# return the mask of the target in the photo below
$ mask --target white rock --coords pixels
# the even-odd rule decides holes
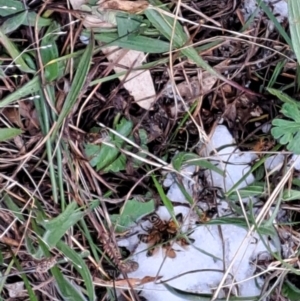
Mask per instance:
[[[279,170],[283,165],[285,156],[281,154],[276,154],[278,155],[273,155],[266,159],[265,164],[266,169],[269,170]]]
[[[276,17],[279,22],[285,21],[283,20],[287,18],[288,18],[288,11],[287,2],[284,0],[263,0],[264,3],[268,6],[271,11]],[[263,14],[263,10],[259,8],[258,9],[256,8],[258,7],[257,0],[244,0],[243,7],[244,17],[246,21],[256,10],[257,10],[257,16],[259,16]]]
[[[250,164],[256,157],[256,155],[245,152],[242,153],[235,145],[225,147],[218,151],[219,152],[213,156],[217,159],[211,162],[216,164],[221,170],[225,171],[225,178],[221,175],[213,171],[208,170],[206,171],[208,179],[212,186],[219,187],[224,189],[224,191],[227,191],[245,175],[250,169]],[[226,127],[222,125],[218,125],[215,130],[211,138],[210,144],[207,149],[207,153],[209,153],[215,149],[222,147],[226,145],[235,144],[235,142],[232,136]],[[250,184],[254,181],[254,176],[250,173],[246,178],[238,187],[239,188],[245,187]]]
[[[289,164],[293,164],[296,160],[296,164],[295,162],[294,168],[299,171],[300,169],[300,156],[298,155],[296,155],[294,154],[289,162]]]
[[[203,224],[199,225],[194,224],[199,218],[189,206],[174,206],[175,214],[182,213],[185,219],[182,230],[183,234],[191,227],[194,231],[188,236],[196,241],[185,249],[176,243],[173,244],[173,248],[176,252],[176,258],[166,258],[164,249],[159,247],[153,256],[147,258],[146,254],[148,245],[139,241],[136,234],[127,240],[126,245],[133,245],[134,252],[132,259],[139,263],[139,270],[129,274],[129,277],[138,278],[162,276],[161,281],[171,280],[167,282],[169,285],[184,291],[198,293],[207,293],[212,294],[219,284],[224,274],[224,266],[226,271],[235,256],[235,260],[229,275],[233,275],[234,279],[228,278],[225,284],[238,283],[239,296],[256,296],[261,293],[255,283],[261,279],[249,279],[254,275],[255,267],[251,262],[262,252],[268,252],[265,245],[269,245],[273,251],[275,249],[268,240],[264,245],[260,236],[255,233],[247,239],[248,230],[243,228],[232,225],[224,225],[220,226]],[[218,186],[227,191],[251,169],[249,165],[256,156],[242,152],[234,146],[228,146],[214,154],[213,159],[219,168],[226,171],[225,178],[214,172],[207,174],[212,186]],[[173,295],[158,281],[149,283],[135,289],[142,290],[142,296],[151,301],[183,301],[187,299]],[[210,144],[207,148],[207,153],[217,148],[230,144],[236,143],[225,126],[219,124],[213,133]],[[179,202],[186,203],[186,200],[177,186],[172,176],[168,175],[163,185],[170,187],[167,195],[172,202]],[[164,220],[170,220],[170,215],[165,207],[158,207],[157,214]],[[218,209],[219,215],[228,214],[228,203],[220,200]],[[183,178],[183,184],[190,195],[195,188],[187,179]],[[133,230],[143,234],[145,229],[152,226],[149,222],[144,222],[142,226],[138,226]],[[239,187],[247,185],[254,181],[253,175],[249,174],[246,179]],[[196,170],[194,166],[189,166],[182,171],[190,175]],[[226,292],[221,292],[220,297],[228,296]]]
[[[176,182],[176,177],[177,179],[178,175],[170,173],[169,173],[163,183],[164,186],[169,188],[167,195],[167,197],[175,202],[182,203],[187,203],[187,201],[185,197],[178,186]],[[182,178],[182,184],[183,184],[186,191],[191,195],[193,194],[193,183],[191,183],[191,181],[186,178]],[[191,166],[187,166],[181,170],[181,173],[183,173],[188,176],[191,177],[196,170],[195,166],[189,165]]]

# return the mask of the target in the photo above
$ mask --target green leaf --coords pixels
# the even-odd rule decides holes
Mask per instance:
[[[216,166],[207,160],[204,159],[197,155],[198,154],[183,152],[179,152],[181,153],[176,154],[172,160],[173,167],[178,171],[180,171],[183,165],[193,165],[200,166],[203,168],[211,170],[223,176],[225,176],[225,172],[220,169]]]
[[[83,217],[85,213],[77,210],[77,203],[73,202],[67,206],[65,210],[58,216],[50,220],[42,220],[38,222],[46,229],[46,231],[43,236],[43,241],[50,250],[55,246],[71,227],[75,225]],[[40,258],[43,253],[40,247],[34,257]]]
[[[124,170],[126,167],[126,158],[125,154],[120,154],[117,158],[116,160],[115,160],[102,170],[105,172],[118,172]]]
[[[14,128],[1,128],[0,131],[0,142],[9,140],[21,134],[22,132],[22,130]]]
[[[28,66],[24,60],[21,53],[19,51],[15,45],[6,35],[0,27],[0,42],[6,49],[9,54],[13,60],[14,64],[22,71],[26,73],[35,73],[35,70],[32,69],[28,67]]]
[[[87,156],[90,160],[91,166],[96,166],[97,171],[104,169],[106,172],[112,170],[116,171],[117,170],[121,170],[125,168],[124,156],[118,160],[117,160],[120,153],[119,148],[124,144],[124,140],[120,137],[114,135],[110,133],[109,138],[105,138],[106,142],[107,142],[113,146],[111,146],[104,143],[100,145],[87,144],[85,147],[85,151]],[[133,124],[132,122],[122,118],[120,122],[116,127],[116,131],[124,137],[128,137],[132,130]]]
[[[38,300],[31,286],[31,284],[26,274],[20,274],[20,276],[22,279],[24,283],[27,290],[30,301],[38,301]],[[22,269],[20,264],[17,258],[13,255],[14,262],[18,270],[21,271]]]
[[[282,198],[283,201],[288,201],[299,200],[300,198],[300,192],[299,190],[287,189],[285,190],[284,190]]]
[[[87,47],[83,54],[77,67],[77,70],[75,75],[69,92],[64,102],[64,104],[60,113],[54,130],[51,137],[55,137],[57,132],[65,119],[74,107],[74,106],[83,87],[87,77],[89,70],[93,52],[94,46],[94,40],[92,37],[92,40]]]
[[[51,271],[56,281],[55,283],[56,283],[59,292],[63,298],[64,301],[87,301],[80,289],[74,282],[70,282],[61,272],[57,267],[52,267]]]
[[[124,37],[125,40],[127,38],[128,34],[135,32],[138,30],[142,23],[143,17],[140,15],[133,15],[131,14],[118,12],[116,15],[116,19],[118,32],[119,37]]]
[[[117,46],[123,48],[139,51],[147,53],[163,53],[169,51],[170,45],[168,42],[140,35],[134,35],[132,34],[122,38],[119,37],[117,33],[100,33],[95,35],[95,39],[101,42],[107,43],[107,46]]]
[[[162,187],[156,179],[156,177],[152,172],[151,176],[154,183],[159,194],[160,198],[161,198],[164,205],[167,209],[174,221],[175,219],[176,221],[175,212],[174,214],[174,209],[173,205],[171,201],[166,195]]]
[[[24,6],[22,2],[23,1],[11,0],[0,0],[0,16],[8,16],[12,14],[14,14],[23,10],[24,10]]]
[[[3,23],[0,28],[3,32],[3,33],[7,34],[19,28],[25,21],[27,17],[28,13],[28,12],[26,9],[25,11],[12,17],[8,19],[4,22]]]
[[[300,4],[299,0],[289,0],[288,3],[289,24],[289,25],[293,47],[293,49],[296,55],[299,65],[300,59]]]
[[[300,103],[296,101],[292,98],[283,92],[279,90],[271,88],[268,88],[267,91],[278,98],[279,99],[283,102],[288,103],[294,104],[298,106],[300,109]]]
[[[25,222],[25,219],[23,215],[22,214],[21,210],[16,204],[12,198],[7,194],[4,194],[3,198],[4,202],[7,207],[16,218],[23,222]]]
[[[300,154],[300,111],[298,107],[295,103],[284,103],[281,112],[287,117],[293,120],[293,121],[278,119],[274,119],[272,123],[273,127],[271,130],[271,133],[275,139],[279,139],[279,142],[284,145],[287,144],[287,149],[292,152],[296,154]]]
[[[0,108],[2,108],[8,105],[21,98],[24,98],[31,94],[34,94],[38,92],[40,88],[39,83],[39,78],[40,77],[36,76],[28,82],[23,86],[17,89],[6,97],[0,101]]]
[[[59,56],[57,45],[56,42],[58,36],[54,33],[59,31],[60,29],[60,25],[56,22],[53,21],[51,25],[48,29],[46,33],[41,42],[41,49],[40,51],[42,59],[43,64],[45,67],[45,75],[46,81],[50,82],[58,78],[59,74],[59,67],[58,62],[53,61]],[[47,65],[50,61],[51,63]]]
[[[298,301],[300,297],[300,290],[297,286],[290,282],[291,281],[286,280],[283,285],[282,290],[282,292],[283,296],[287,297],[289,301]]]
[[[70,259],[73,264],[74,267],[78,272],[81,276],[84,284],[86,287],[89,300],[95,300],[95,295],[92,277],[90,271],[85,262],[79,254],[78,254],[71,248],[67,245],[61,241],[57,244],[57,248],[69,259]]]
[[[23,25],[30,26],[34,27],[36,23],[37,14],[35,12],[31,11],[30,11],[27,16],[27,17],[24,22]],[[37,28],[39,29],[43,27],[49,26],[53,21],[53,20],[39,16],[37,24]]]
[[[127,230],[132,224],[140,218],[154,211],[155,209],[155,205],[153,200],[146,202],[141,202],[135,199],[132,199],[127,201],[120,211],[120,214],[115,214],[111,215],[111,222],[114,224],[116,232],[123,232]]]
[[[265,183],[260,182],[256,182],[256,183],[251,184],[243,188],[238,189],[238,192],[234,191],[229,197],[230,200],[237,200],[240,198],[252,197],[257,196],[261,196],[265,191]]]

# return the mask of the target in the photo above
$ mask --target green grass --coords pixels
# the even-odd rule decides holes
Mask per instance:
[[[110,275],[111,270],[118,274],[118,265],[106,251],[105,244],[112,245],[120,253],[115,242],[139,222],[142,217],[154,211],[158,204],[165,206],[175,221],[174,202],[168,198],[163,183],[166,171],[173,173],[190,209],[201,217],[203,213],[197,205],[197,196],[190,196],[182,184],[182,179],[192,177],[197,182],[203,170],[213,171],[224,177],[226,173],[211,162],[218,157],[215,153],[203,155],[202,146],[209,142],[209,133],[221,116],[237,127],[238,142],[255,145],[261,138],[255,133],[257,119],[252,115],[239,127],[235,118],[228,120],[224,114],[228,104],[238,103],[241,94],[248,96],[248,102],[261,107],[267,117],[262,121],[273,122],[272,134],[276,139],[271,149],[259,151],[259,157],[248,172],[228,191],[221,191],[232,212],[232,216],[220,216],[210,221],[209,225],[235,225],[258,233],[269,250],[265,236],[273,236],[280,249],[281,233],[289,228],[298,231],[298,217],[296,213],[299,200],[299,183],[292,167],[285,163],[281,170],[265,171],[264,162],[273,154],[299,154],[298,135],[299,121],[297,93],[298,68],[288,52],[294,50],[298,62],[300,58],[299,30],[300,4],[295,0],[289,0],[290,32],[278,22],[270,9],[260,0],[259,5],[275,26],[274,40],[265,38],[265,27],[254,37],[246,31],[250,26],[254,16],[232,34],[232,28],[210,28],[199,16],[172,4],[165,5],[157,0],[150,0],[151,6],[139,14],[118,13],[115,17],[114,28],[92,31],[71,20],[76,20],[76,14],[62,13],[60,7],[50,6],[25,9],[23,1],[11,0],[8,7],[7,1],[0,0],[0,15],[3,19],[0,28],[0,64],[1,93],[0,106],[0,225],[0,296],[4,301],[10,297],[8,285],[17,274],[23,283],[28,300],[99,300],[108,296],[113,300],[116,292],[110,283],[118,284],[118,279]],[[158,94],[169,81],[173,86],[196,75],[200,79],[204,70],[217,78],[212,91],[189,100],[177,99],[174,109],[184,103],[184,111],[171,116],[164,111],[169,106],[158,98],[152,112],[143,111],[134,101],[118,79],[123,75],[138,70],[151,73]],[[298,276],[298,269],[281,254],[274,253],[273,257],[285,270],[279,273],[266,269],[266,279],[261,296],[252,298],[263,301],[263,296],[272,293],[288,300],[299,300],[299,290],[291,280],[291,275]],[[144,52],[148,60],[141,66],[116,74],[102,50],[111,46]],[[193,294],[166,285],[167,290],[188,300],[209,300],[213,295]],[[200,172],[190,177],[182,173],[182,168],[192,164],[196,165]],[[242,189],[236,189],[252,172],[256,182]],[[259,67],[264,52],[278,46],[283,48],[271,55]],[[241,207],[241,199],[245,196],[264,200]],[[229,60],[224,56],[223,47],[235,45]],[[90,38],[86,46],[77,39],[82,30],[83,35]],[[278,220],[278,212],[284,209],[288,217],[286,221]],[[87,141],[88,134],[94,132],[97,143]],[[283,286],[280,291],[274,291],[273,280]],[[107,231],[112,240],[103,242],[103,233]],[[254,206],[260,206],[259,215],[252,214]],[[46,281],[51,280],[41,288],[37,287],[40,281]],[[251,79],[252,86],[245,88],[246,79]],[[218,69],[213,67],[221,61],[225,64]],[[296,243],[297,239],[291,231],[290,239]],[[227,300],[248,300],[229,296]],[[214,15],[203,5],[205,13]],[[94,8],[90,12],[97,15],[99,11]],[[197,27],[201,20],[203,27]],[[253,97],[260,97],[256,103]]]

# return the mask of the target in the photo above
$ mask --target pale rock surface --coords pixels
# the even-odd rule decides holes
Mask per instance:
[[[173,277],[175,278],[167,282],[170,286],[186,291],[198,293],[212,293],[221,281],[223,274],[223,268],[227,269],[235,255],[238,254],[230,272],[234,279],[228,278],[225,283],[229,284],[238,282],[239,296],[252,296],[259,295],[260,291],[257,287],[254,279],[246,280],[253,275],[256,266],[250,263],[260,254],[267,251],[260,237],[256,233],[247,238],[247,229],[231,225],[222,225],[222,226],[202,224],[195,225],[195,221],[199,218],[186,206],[174,206],[175,214],[182,213],[185,218],[185,222],[181,232],[185,233],[189,228],[195,230],[188,236],[196,241],[185,249],[174,242],[173,248],[176,252],[175,259],[165,258],[165,252],[160,246],[152,257],[146,257],[147,244],[138,241],[137,235],[132,236],[125,244],[123,240],[123,245],[133,246],[134,252],[132,259],[139,263],[139,269],[128,276],[134,278],[162,276],[160,281],[164,281]],[[226,171],[226,179],[215,173],[212,173],[212,184],[228,190],[250,169],[249,164],[255,157],[250,154],[245,154],[233,146],[228,146],[214,155],[215,161],[218,166]],[[167,300],[178,301],[185,301],[187,298],[181,298],[170,293],[159,281],[148,283],[136,289],[143,291],[141,295],[152,301],[163,301]],[[234,144],[234,140],[225,126],[218,125],[211,139],[211,145],[207,148],[208,152],[223,145]],[[169,174],[164,184],[170,186],[168,197],[174,202],[182,201],[182,204],[186,202],[178,187],[174,184],[174,180]],[[157,214],[164,220],[169,220],[170,215],[165,207],[158,207]],[[148,222],[143,222],[142,226],[136,226],[133,232],[143,233],[146,228],[152,225]],[[219,215],[225,212],[228,204],[224,201],[220,201]],[[239,187],[252,183],[255,178],[250,173],[246,180]],[[185,185],[191,194],[194,187],[185,180]],[[183,171],[192,174],[196,167],[190,166]],[[228,296],[223,291],[220,297]],[[272,244],[271,249],[275,250]]]

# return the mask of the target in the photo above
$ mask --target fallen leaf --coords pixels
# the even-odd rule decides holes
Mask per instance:
[[[141,12],[146,9],[149,5],[150,4],[146,1],[140,0],[135,1],[113,0],[101,0],[97,3],[101,9],[107,9],[123,11],[133,14]]]
[[[2,112],[2,113],[9,121],[15,125],[17,125],[20,129],[24,130],[24,127],[20,117],[19,110],[16,108],[4,108]]]
[[[6,284],[4,285],[8,292],[10,298],[24,298],[28,297],[27,291],[24,288],[24,283],[23,281],[19,281],[11,284]]]
[[[128,287],[134,287],[159,280],[163,277],[161,276],[146,276],[141,279],[139,278],[133,278],[119,279],[112,281],[106,281],[96,277],[94,277],[93,282],[96,285],[108,287],[123,287],[121,288]]]
[[[124,83],[124,87],[131,94],[138,105],[146,110],[150,110],[156,99],[156,93],[151,75],[149,70],[131,71],[133,67],[141,67],[145,57],[145,53],[132,50],[118,49],[118,47],[108,47],[101,50],[114,65],[114,71],[117,73],[128,70],[129,74]],[[131,13],[135,13],[146,9],[149,5],[147,1],[140,0],[136,1],[124,1],[118,0],[98,1],[100,12],[96,6],[92,7],[87,6],[85,0],[70,0],[71,4],[74,9],[81,10],[83,6],[90,11],[91,15],[89,14],[85,15],[84,18],[83,25],[88,28],[92,28],[115,27],[115,24],[106,20],[111,19],[105,16],[105,9],[107,9],[107,14],[109,14],[111,10],[116,10],[112,7],[118,7],[118,10],[125,11]],[[120,80],[124,80],[125,76],[119,76]],[[119,67],[121,64],[124,68]]]
[[[25,128],[31,133],[29,134],[33,134],[37,132],[36,130],[40,128],[39,123],[39,121],[36,110],[32,103],[28,101],[19,101],[19,112],[22,117],[24,117],[25,121],[24,122]]]
[[[147,70],[131,71],[132,68],[141,66],[143,62],[145,57],[144,53],[138,51],[122,49],[118,50],[118,47],[110,47],[102,49],[111,63],[115,64],[114,71],[117,73],[126,71],[130,72],[128,76],[124,75],[119,77],[121,81],[125,79],[124,86],[126,90],[131,94],[138,105],[146,110],[150,110],[152,106],[156,99],[156,94],[152,78],[150,72]]]

